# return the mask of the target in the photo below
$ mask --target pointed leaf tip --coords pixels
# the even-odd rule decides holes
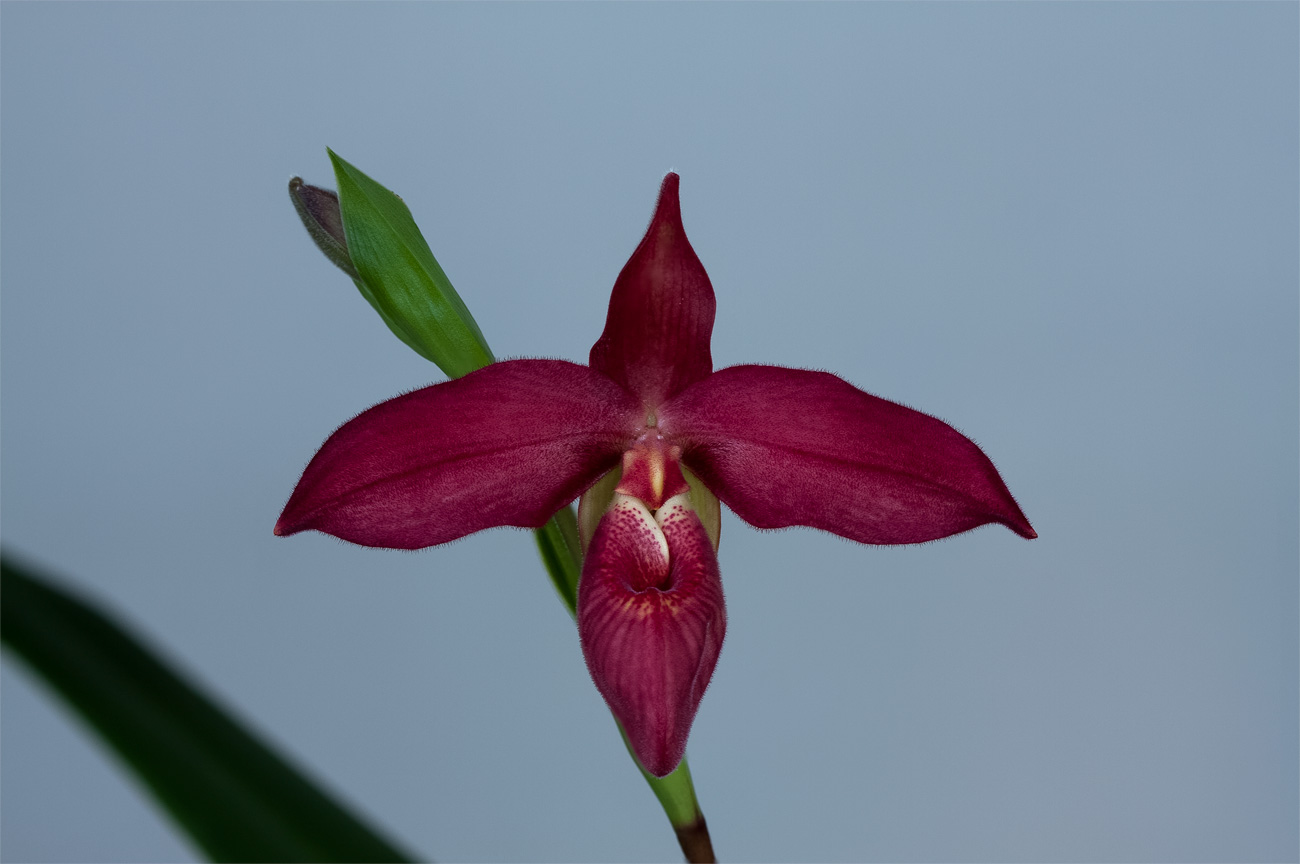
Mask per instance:
[[[491,363],[494,358],[479,328],[437,261],[402,198],[330,150],[329,154],[335,171],[341,214],[352,262],[359,276],[357,286],[397,337],[454,378]]]

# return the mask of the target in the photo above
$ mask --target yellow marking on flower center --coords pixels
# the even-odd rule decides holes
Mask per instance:
[[[651,451],[650,468],[650,479],[655,501],[662,500],[665,478],[665,472],[664,455],[662,449],[655,449]]]

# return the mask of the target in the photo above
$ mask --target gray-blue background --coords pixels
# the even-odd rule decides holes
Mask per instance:
[[[327,145],[402,194],[499,355],[583,358],[602,325],[610,284],[644,228],[663,171],[680,171],[686,228],[718,291],[714,360],[818,367],[955,423],[990,453],[1042,537],[1029,543],[997,527],[923,547],[871,549],[807,530],[761,534],[726,516],[721,557],[730,613],[728,641],[690,742],[697,787],[720,854],[731,860],[1294,860],[1297,854],[1297,12],[1296,4],[648,5],[5,5],[3,9],[3,540],[106,601],[272,739],[416,851],[445,860],[673,860],[678,850],[659,808],[628,760],[526,533],[500,530],[419,554],[364,550],[318,535],[274,539],[270,528],[306,461],[334,427],[367,406],[441,376],[393,337],[297,225],[283,187],[293,173],[330,185]],[[193,855],[112,761],[8,658],[3,667],[3,854],[7,859],[147,861]]]

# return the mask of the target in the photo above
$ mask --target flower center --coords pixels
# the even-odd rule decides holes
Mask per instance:
[[[675,445],[668,444],[656,428],[648,427],[623,455],[621,479],[614,492],[638,499],[651,511],[659,510],[666,500],[689,491],[689,487],[682,473],[679,463],[681,448]]]

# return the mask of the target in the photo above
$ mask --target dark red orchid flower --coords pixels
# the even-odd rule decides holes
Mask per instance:
[[[736,366],[714,372],[709,348],[716,304],[709,278],[683,232],[676,173],[665,177],[650,228],[614,284],[605,330],[591,350],[588,367],[557,360],[510,360],[382,403],[345,424],[329,438],[308,466],[275,527],[280,536],[315,529],[366,546],[412,549],[436,545],[497,525],[538,528],[579,495],[585,552],[576,616],[582,647],[593,681],[622,725],[641,764],[654,776],[667,776],[681,761],[693,720],[718,658],[727,623],[717,560],[718,499],[758,529],[811,526],[868,544],[918,544],[996,522],[1029,539],[1037,536],[984,452],[962,434],[933,417],[866,393],[828,373],[759,365]]]

